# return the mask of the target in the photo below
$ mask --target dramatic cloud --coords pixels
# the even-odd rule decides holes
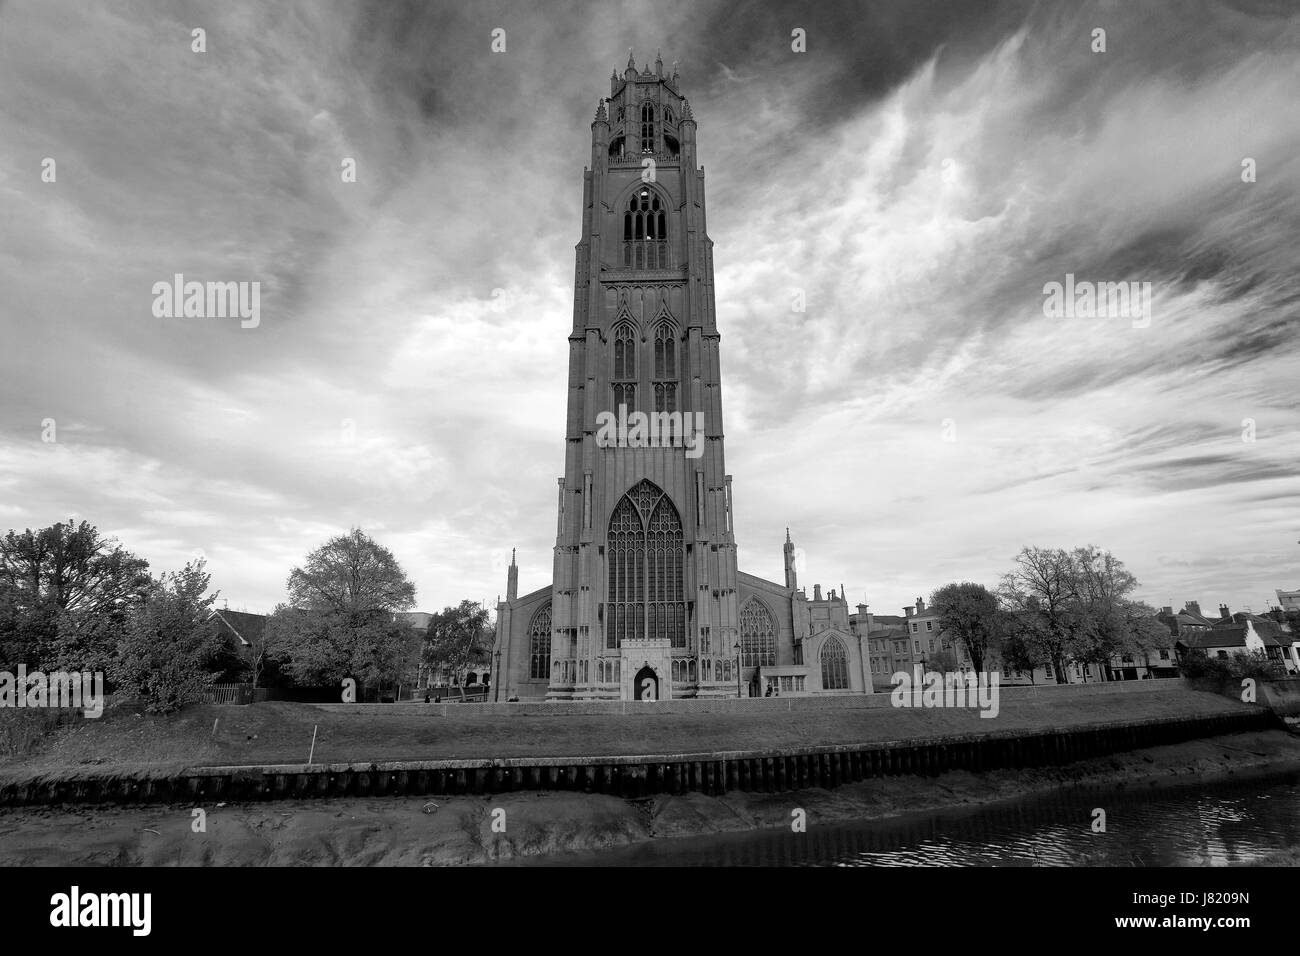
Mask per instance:
[[[955,578],[994,583],[1021,545],[1101,545],[1125,560],[1151,602],[1265,606],[1275,587],[1297,588],[1300,416],[1297,400],[1300,207],[1299,16],[1289,4],[1203,1],[1164,10],[1149,5],[608,3],[92,4],[34,0],[0,5],[0,321],[0,520],[18,528],[81,515],[164,569],[203,553],[231,606],[265,611],[282,598],[287,571],[324,538],[359,525],[392,548],[417,583],[423,609],[500,594],[511,547],[519,547],[522,591],[549,581],[563,425],[572,275],[590,120],[629,48],[679,65],[697,119],[714,242],[728,454],[743,569],[777,579],[785,525],[806,554],[805,576],[887,613]],[[261,282],[261,320],[154,317],[152,285],[180,273],[188,279]],[[1043,287],[1070,274],[1079,281],[1151,283],[1149,318],[1046,318]],[[807,53],[790,51],[793,28],[807,30]],[[1106,53],[1092,52],[1094,28],[1106,29]],[[506,52],[490,52],[495,28],[506,30]],[[191,50],[193,29],[206,30],[206,53]],[[342,182],[344,160],[356,160],[356,183]]]

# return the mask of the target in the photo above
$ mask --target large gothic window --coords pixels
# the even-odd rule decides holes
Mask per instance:
[[[776,665],[776,646],[775,625],[769,610],[757,600],[751,599],[742,610],[740,618],[742,653],[742,667],[771,666]]]
[[[613,377],[613,395],[612,410],[617,414],[620,405],[626,405],[629,412],[636,410],[635,389],[636,391],[637,365],[636,354],[637,344],[635,330],[629,325],[624,323],[619,325],[614,334]]]
[[[624,219],[624,267],[638,269],[668,269],[668,255],[666,237],[666,211],[657,193],[648,187],[642,187],[631,195]]]
[[[534,615],[528,630],[530,653],[530,679],[548,679],[550,674],[551,630],[552,622],[551,605],[548,603]]]
[[[660,489],[649,481],[642,481],[619,501],[610,519],[606,551],[609,576],[606,615],[606,645],[611,648],[620,647],[625,639],[657,638],[669,640],[671,647],[684,648],[686,643],[683,529],[676,509]]]
[[[829,636],[821,648],[822,688],[826,690],[849,689],[847,657],[843,644],[834,636]]]

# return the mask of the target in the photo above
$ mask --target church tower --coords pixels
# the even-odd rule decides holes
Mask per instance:
[[[733,533],[730,477],[726,473],[711,239],[707,236],[704,173],[696,158],[697,125],[675,69],[666,76],[661,58],[639,70],[630,53],[626,69],[611,76],[609,99],[600,102],[591,126],[591,163],[585,171],[569,360],[564,476],[559,479],[558,518],[550,612],[549,699],[651,699],[735,695],[738,629],[736,544]],[[637,412],[664,425],[647,436],[634,428],[611,435],[601,424],[619,415],[635,424]]]

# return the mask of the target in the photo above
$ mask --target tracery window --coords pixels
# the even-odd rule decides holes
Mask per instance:
[[[535,614],[528,629],[530,652],[530,679],[547,679],[550,675],[551,631],[552,621],[551,604],[548,603]]]
[[[677,392],[677,344],[675,332],[671,324],[665,322],[660,324],[655,333],[653,366],[654,370],[654,411],[672,413],[678,411]],[[673,439],[677,437],[673,428]]]
[[[827,638],[821,650],[822,688],[826,690],[849,689],[847,656],[843,645],[836,637],[832,636]]]
[[[649,103],[644,103],[641,110],[641,146],[642,152],[654,153],[655,149],[655,107]]]
[[[620,647],[625,638],[649,638],[668,639],[672,647],[685,648],[684,534],[676,508],[657,486],[648,481],[642,481],[619,501],[610,519],[606,551],[609,576],[606,621],[606,645],[611,648]]]
[[[742,610],[740,620],[743,667],[776,666],[776,646],[775,625],[771,615],[765,606],[755,599],[751,599]]]
[[[666,238],[666,211],[657,192],[647,187],[642,187],[634,192],[629,200],[624,219],[624,267],[639,269],[668,269],[668,252]]]
[[[635,329],[623,322],[615,331],[613,345],[613,392],[612,411],[617,415],[620,405],[626,405],[629,413],[636,410],[637,346]]]

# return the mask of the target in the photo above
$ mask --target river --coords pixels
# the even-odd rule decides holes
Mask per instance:
[[[561,853],[517,861],[516,865],[637,866],[1213,866],[1246,864],[1282,849],[1300,845],[1300,773],[1294,772],[1137,789],[1081,787],[978,806],[848,824],[808,825],[806,832],[762,830],[712,836],[657,840],[596,853]],[[1105,832],[1094,831],[1095,810],[1105,810]]]

